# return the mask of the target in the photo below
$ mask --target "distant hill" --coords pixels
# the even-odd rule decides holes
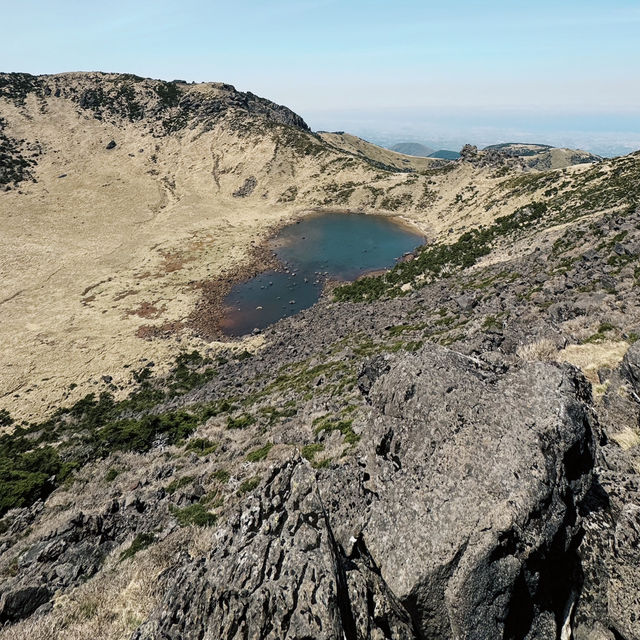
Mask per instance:
[[[533,143],[520,143],[514,142],[512,143],[503,143],[486,146],[483,150],[498,150],[516,156],[532,156],[537,154],[554,148],[553,146],[549,145]]]
[[[526,143],[503,143],[485,147],[484,152],[498,152],[504,155],[521,159],[527,166],[538,170],[555,169],[578,164],[583,164],[599,162],[602,158],[589,152],[575,149],[557,148],[546,144]]]
[[[442,149],[430,154],[429,157],[434,158],[450,160],[455,160],[460,157],[460,153],[456,151]]]
[[[431,158],[421,154],[410,154],[381,147],[343,131],[331,132],[319,131],[318,135],[322,141],[338,149],[367,160],[382,167],[393,168],[405,171],[419,171],[434,168],[440,164],[436,158]]]
[[[412,142],[404,142],[393,145],[390,149],[393,151],[407,155],[422,157],[429,157],[435,150],[428,147],[420,143]]]

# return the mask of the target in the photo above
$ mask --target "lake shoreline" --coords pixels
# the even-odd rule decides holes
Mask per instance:
[[[275,225],[259,244],[252,246],[247,259],[243,264],[226,274],[193,284],[202,291],[200,299],[185,325],[201,338],[212,341],[236,342],[251,334],[251,330],[243,331],[237,335],[222,329],[222,320],[229,306],[225,301],[236,285],[247,284],[250,280],[272,270],[279,274],[288,273],[289,261],[280,257],[275,253],[289,243],[298,241],[297,237],[285,238],[283,243],[278,246],[277,240],[279,235],[284,228],[311,221],[315,218],[333,214],[349,216],[373,216],[379,219],[391,222],[393,226],[411,235],[416,244],[411,251],[406,251],[394,258],[395,262],[410,259],[417,249],[427,241],[427,236],[419,226],[401,216],[360,211],[333,209],[306,209]],[[342,279],[334,274],[321,274],[327,277],[316,300],[311,306],[324,297],[338,283],[349,282],[360,278],[385,272],[394,267],[392,263],[387,267],[366,267],[355,277]],[[279,320],[275,320],[258,329],[259,331]],[[370,234],[381,233],[374,228],[369,230]],[[294,266],[295,271],[303,270],[302,266]],[[282,317],[293,314],[285,313]]]

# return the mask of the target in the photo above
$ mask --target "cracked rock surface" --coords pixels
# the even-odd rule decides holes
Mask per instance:
[[[218,537],[207,556],[191,561],[179,558],[164,577],[169,587],[161,605],[134,635],[135,640],[158,638],[469,638],[511,637],[548,638],[559,635],[574,597],[580,524],[579,506],[591,484],[596,425],[587,404],[590,394],[583,378],[572,368],[538,363],[503,371],[440,347],[431,346],[411,356],[383,356],[362,372],[360,384],[372,407],[357,459],[335,471],[313,470],[307,462],[295,458],[273,468],[270,476]]]

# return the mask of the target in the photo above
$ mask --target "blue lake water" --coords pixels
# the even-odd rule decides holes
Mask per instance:
[[[388,217],[360,214],[323,213],[310,215],[298,222],[284,227],[269,244],[283,266],[281,271],[267,271],[234,286],[225,299],[225,309],[220,324],[225,335],[237,336],[249,333],[255,328],[261,329],[281,319],[313,305],[320,297],[326,280],[352,280],[367,272],[393,266],[398,259],[424,242],[424,237],[416,231]]]

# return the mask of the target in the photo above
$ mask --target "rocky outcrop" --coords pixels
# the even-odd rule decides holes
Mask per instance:
[[[595,163],[601,161],[601,157],[582,150],[568,149],[557,149],[548,145],[507,143],[488,146],[481,150],[474,146],[467,143],[460,152],[460,159],[479,167],[486,166],[508,166],[525,168],[537,171],[545,171],[551,169],[556,169],[579,164]]]
[[[248,92],[237,91],[232,85],[221,83],[187,84],[179,81],[169,82],[144,78],[130,74],[113,74],[93,72],[75,72],[52,75],[34,76],[22,73],[0,73],[0,98],[13,102],[17,106],[23,106],[30,95],[39,101],[41,109],[46,111],[48,99],[68,99],[84,111],[90,111],[98,120],[115,120],[122,119],[142,122],[158,135],[182,129],[191,123],[213,122],[232,110],[261,117],[270,122],[286,125],[305,131],[310,130],[302,118],[289,109]]]
[[[373,568],[347,558],[335,540],[326,510],[321,499],[315,474],[308,464],[297,459],[274,469],[259,495],[250,498],[228,528],[220,534],[209,556],[190,562],[186,556],[178,559],[175,570],[169,570],[164,577],[169,585],[162,608],[133,637],[139,640],[157,638],[327,638],[357,637],[382,638],[387,630],[393,629],[393,637],[412,638],[410,618],[384,586]],[[346,575],[357,567],[360,571],[357,580],[350,580]],[[356,603],[349,602],[352,589],[359,591]],[[367,599],[379,615],[369,615]]]
[[[40,153],[38,145],[27,145],[24,140],[18,140],[5,134],[6,120],[0,116],[0,190],[9,190],[11,186],[28,179],[33,180],[32,169],[37,163],[36,159]]]
[[[464,162],[469,163],[477,167],[499,167],[507,165],[517,166],[521,165],[520,159],[509,155],[496,149],[491,149],[479,150],[475,145],[465,144],[461,150],[458,162]]]
[[[600,412],[601,422],[604,433],[598,461],[596,482],[582,508],[584,521],[585,534],[579,549],[584,580],[582,592],[576,606],[574,640],[640,640],[640,473],[640,454],[631,441],[620,440],[621,435],[633,438],[640,420],[640,402],[638,398],[640,363],[640,343],[636,342],[629,349],[617,370],[611,372]],[[617,440],[626,446],[618,446]]]
[[[636,395],[635,399],[640,405],[640,342],[637,342],[630,347],[624,357],[622,368],[623,375],[628,381],[631,387],[632,392]]]
[[[257,185],[257,181],[254,176],[250,176],[244,181],[243,185],[233,192],[233,197],[240,198],[246,197],[252,194],[255,189]]]
[[[331,470],[314,471],[306,462],[296,458],[274,468],[259,492],[242,507],[205,558],[179,558],[163,578],[168,586],[162,605],[136,633],[135,638],[434,638],[555,638],[569,622],[580,574],[576,548],[581,537],[579,506],[590,486],[594,454],[594,422],[587,405],[590,394],[583,378],[572,368],[538,364],[511,369],[491,368],[475,360],[439,347],[427,347],[413,356],[382,357],[362,370],[358,385],[371,406],[355,461]]]
[[[81,511],[73,513],[24,552],[15,556],[12,576],[5,576],[0,586],[0,626],[26,618],[42,607],[46,611],[52,606],[49,602],[55,594],[64,592],[88,580],[99,571],[106,556],[131,536],[132,532],[148,532],[165,525],[168,517],[166,494],[162,489],[158,490],[146,489],[106,503],[97,513],[86,514]],[[28,529],[41,512],[44,505],[39,502],[31,507],[14,511],[8,533],[16,537]],[[11,547],[6,543],[0,546],[0,552],[10,552]]]

